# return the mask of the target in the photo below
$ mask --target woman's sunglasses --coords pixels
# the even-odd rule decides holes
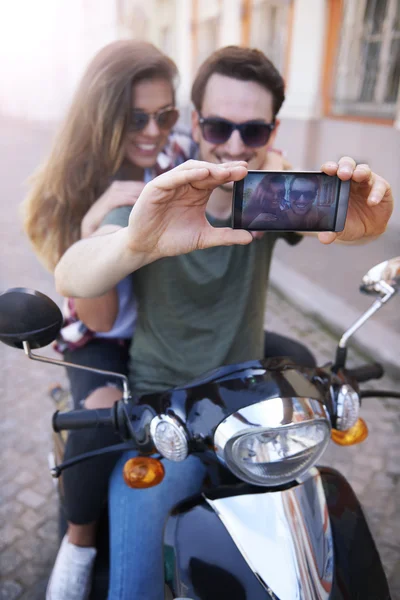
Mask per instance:
[[[140,131],[146,128],[151,118],[154,119],[159,129],[165,130],[166,129],[171,129],[177,121],[179,117],[179,111],[173,107],[162,109],[153,113],[148,113],[144,111],[132,108],[130,122],[130,127],[132,131]]]
[[[268,141],[275,126],[275,122],[268,123],[261,121],[248,121],[238,124],[222,118],[213,117],[205,118],[199,115],[199,122],[203,137],[207,142],[218,145],[227,142],[231,136],[234,130],[238,130],[244,144],[249,147],[260,147],[265,145]]]

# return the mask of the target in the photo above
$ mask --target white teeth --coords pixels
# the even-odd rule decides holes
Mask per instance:
[[[137,144],[137,147],[142,150],[149,151],[155,150],[156,149],[156,145],[154,144]]]
[[[237,158],[233,159],[230,157],[221,157],[220,159],[223,163],[235,161],[240,161],[238,160],[244,161],[248,161],[251,159],[247,158]]]

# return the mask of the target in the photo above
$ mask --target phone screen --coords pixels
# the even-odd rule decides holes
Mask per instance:
[[[284,230],[307,231],[335,231],[341,181],[338,177],[319,172],[276,172],[250,171],[244,180],[235,185],[234,210],[234,227],[239,227],[250,230]]]

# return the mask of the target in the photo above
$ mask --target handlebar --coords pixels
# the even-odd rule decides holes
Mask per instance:
[[[352,369],[346,369],[346,375],[354,378],[358,383],[366,382],[372,379],[380,379],[384,374],[384,370],[381,364],[377,363],[373,363],[371,364],[365,365]]]
[[[57,411],[53,416],[52,421],[52,427],[55,432],[59,432],[63,430],[77,430],[89,428],[113,426],[114,424],[114,418],[112,410],[107,408],[102,409],[91,409],[75,410],[67,412],[61,412]]]

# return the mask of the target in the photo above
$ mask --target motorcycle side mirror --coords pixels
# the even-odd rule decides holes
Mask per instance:
[[[55,340],[62,326],[63,318],[60,310],[56,303],[44,294],[28,288],[12,288],[0,294],[0,341],[12,347],[24,349],[24,342],[28,344],[30,348],[35,349],[46,346]]]
[[[79,365],[35,354],[31,350],[46,346],[55,340],[63,324],[63,316],[57,304],[45,295],[37,291],[25,288],[12,288],[0,294],[0,341],[12,347],[24,349],[25,353],[30,359],[45,363],[88,371],[118,378],[122,380],[123,388],[123,398],[126,402],[130,397],[129,383],[126,375],[83,365]]]
[[[396,257],[381,263],[369,270],[362,280],[360,287],[360,291],[370,294],[377,294],[386,293],[388,290],[387,286],[389,286],[397,292],[400,288],[400,257]]]
[[[332,369],[335,372],[345,367],[347,352],[347,345],[350,338],[360,327],[388,301],[393,297],[400,288],[400,257],[396,257],[381,263],[370,269],[363,278],[360,291],[377,296],[376,300],[368,310],[344,333],[339,342],[336,353],[336,359]]]

